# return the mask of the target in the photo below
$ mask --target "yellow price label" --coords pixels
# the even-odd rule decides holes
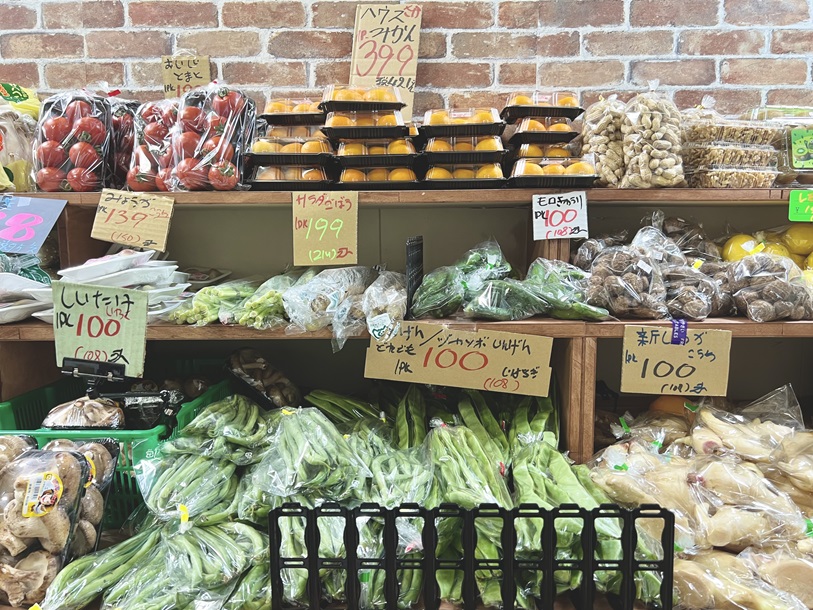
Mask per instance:
[[[183,504],[179,504],[178,508],[180,513],[180,520],[182,524],[188,523],[189,519],[189,511],[187,506]]]

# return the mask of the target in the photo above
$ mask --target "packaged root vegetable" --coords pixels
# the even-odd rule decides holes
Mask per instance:
[[[43,102],[34,149],[34,180],[39,190],[50,192],[65,191],[83,192],[100,190],[113,184],[111,168],[108,161],[113,158],[112,114],[110,104],[108,100],[84,91],[73,91],[52,96]]]
[[[332,346],[335,353],[342,349],[346,342],[347,338],[362,335],[366,327],[365,320],[365,315],[362,307],[363,295],[353,294],[340,302],[335,312],[331,323],[333,334]]]
[[[51,409],[42,423],[42,427],[54,429],[73,429],[96,428],[121,429],[125,427],[125,420],[123,411],[119,403],[107,398],[95,398],[83,397],[72,401],[66,402]]]
[[[13,106],[5,103],[0,103],[0,135],[3,139],[3,146],[0,152],[0,164],[7,175],[8,181],[4,188],[0,186],[0,191],[11,191],[24,192],[34,190],[32,175],[32,152],[34,140],[38,133],[36,120],[29,115],[15,110]]]
[[[625,105],[613,95],[606,99],[601,99],[586,109],[584,118],[582,154],[593,154],[598,178],[598,183],[603,186],[617,186],[621,181],[624,175],[624,155],[622,126],[624,122]]]
[[[232,353],[227,364],[230,371],[275,407],[299,406],[301,395],[298,389],[285,374],[270,365],[264,357],[257,351],[249,348],[243,348]]]
[[[625,230],[613,235],[607,235],[597,238],[590,238],[583,241],[573,255],[572,264],[585,271],[589,271],[596,256],[605,249],[610,247],[624,245],[628,238],[628,232]]]
[[[388,271],[382,271],[378,278],[368,287],[363,296],[362,307],[370,335],[378,341],[389,341],[398,331],[401,322],[405,317],[407,307],[406,276],[400,273]]]
[[[729,283],[738,312],[757,322],[767,322],[786,319],[794,320],[813,319],[813,299],[809,288],[805,282],[801,272],[791,259],[771,254],[759,253],[746,256],[740,260],[731,264],[728,270]]]
[[[662,266],[670,266],[685,265],[687,261],[680,248],[673,240],[668,237],[659,229],[653,226],[644,226],[636,233],[631,242],[631,246],[636,247],[647,254],[648,256]]]
[[[667,292],[666,299],[670,315],[674,318],[696,321],[705,319],[714,313],[719,295],[719,286],[715,281],[696,269],[686,265],[668,266],[663,269],[663,277]]]

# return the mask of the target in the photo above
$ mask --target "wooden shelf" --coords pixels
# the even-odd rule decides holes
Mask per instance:
[[[780,205],[787,202],[789,189],[679,189],[627,190],[594,188],[587,189],[589,204],[610,204],[644,206],[655,204],[702,204],[707,203],[717,205]],[[477,189],[473,190],[417,190],[395,191],[363,191],[359,193],[359,205],[363,207],[509,207],[529,205],[534,194],[550,194],[574,190],[534,189]],[[243,205],[248,206],[291,206],[292,192],[237,191],[231,192],[202,191],[167,193],[175,199],[176,205],[191,206]],[[96,207],[99,197],[99,193],[19,193],[26,196],[66,199],[70,206]]]

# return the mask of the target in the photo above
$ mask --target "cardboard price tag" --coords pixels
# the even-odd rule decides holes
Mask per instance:
[[[585,191],[580,191],[550,195],[534,195],[532,202],[532,216],[534,240],[581,238],[589,238],[587,211],[587,195]]]
[[[790,221],[807,222],[813,222],[813,190],[791,190],[789,196],[789,206],[788,217]]]
[[[179,97],[197,87],[208,85],[211,81],[210,56],[162,56],[161,60],[162,66],[162,76],[164,88],[164,94],[167,99]]]
[[[622,392],[663,395],[662,394],[693,396],[726,396],[728,383],[731,341],[731,332],[722,330],[699,330],[687,327],[679,344],[673,344],[673,330],[663,326],[626,325],[624,331],[621,388]]]
[[[418,4],[362,4],[357,6],[352,51],[350,84],[360,86],[393,86],[400,90],[402,101],[408,105],[403,109],[404,120],[410,120],[414,95],[421,21],[421,9]]]
[[[165,248],[174,207],[174,198],[166,196],[121,191],[110,189],[103,189],[100,198],[91,234],[94,239],[122,244],[126,246],[147,248],[163,252]]]
[[[0,252],[11,254],[36,254],[55,225],[67,202],[64,200],[24,197],[5,194],[0,197]]]
[[[544,397],[548,395],[551,375],[550,361],[553,339],[549,337],[531,336],[495,331],[456,331],[435,324],[416,322],[401,322],[399,330],[389,342],[379,343],[372,339],[367,350],[365,366],[365,378],[394,380]]]
[[[126,376],[139,377],[143,374],[145,354],[148,298],[147,292],[107,287],[67,283],[58,281],[52,283],[54,302],[54,327],[57,365],[62,366],[63,358],[71,358],[124,364]]]
[[[358,192],[345,192],[315,191],[313,192],[292,193],[293,207],[293,230],[294,264],[306,266],[334,266],[356,264],[358,260]]]

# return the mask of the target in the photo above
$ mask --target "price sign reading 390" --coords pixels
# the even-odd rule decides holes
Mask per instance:
[[[312,265],[325,266],[355,264],[358,259],[358,192],[308,192],[293,194],[293,230],[294,264],[308,266]]]

